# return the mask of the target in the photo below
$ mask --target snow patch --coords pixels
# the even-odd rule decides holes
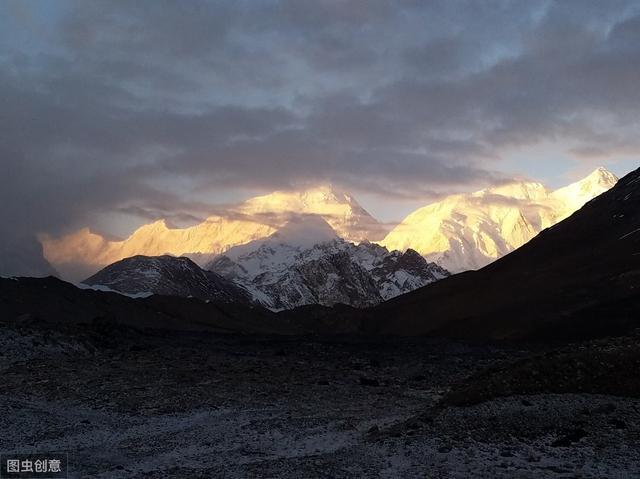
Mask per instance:
[[[154,295],[154,293],[147,291],[135,293],[127,293],[116,290],[104,285],[97,284],[93,285],[88,285],[84,283],[77,283],[74,285],[80,289],[87,290],[93,290],[103,292],[110,292],[115,293],[135,299],[140,298],[145,298]]]

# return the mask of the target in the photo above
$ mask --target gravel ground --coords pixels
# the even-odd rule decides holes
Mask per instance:
[[[342,477],[515,478],[640,478],[640,400],[599,394],[538,394],[495,398],[466,407],[450,406],[440,400],[468,377],[488,368],[509,364],[540,351],[531,347],[476,345],[419,340],[373,341],[257,338],[185,334],[138,333],[109,327],[72,331],[52,330],[36,325],[4,326],[0,327],[0,431],[0,453],[68,451],[71,477],[133,478],[245,477],[338,478]]]

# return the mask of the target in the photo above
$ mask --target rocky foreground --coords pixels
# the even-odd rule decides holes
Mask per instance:
[[[418,339],[383,342],[366,340],[223,336],[218,334],[139,331],[103,322],[66,329],[31,321],[0,324],[0,375],[4,384],[0,392],[0,452],[68,451],[71,477],[135,478],[250,477],[334,478],[338,477],[521,478],[627,478],[640,476],[640,395],[637,336],[570,345],[478,345]]]

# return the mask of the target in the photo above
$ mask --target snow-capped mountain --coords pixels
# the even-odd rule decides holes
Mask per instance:
[[[141,227],[123,241],[111,241],[86,229],[61,238],[42,238],[45,258],[65,277],[74,280],[80,279],[73,272],[81,270],[84,277],[113,262],[136,255],[158,256],[166,254],[189,257],[201,266],[231,248],[267,238],[293,219],[309,215],[321,217],[331,226],[334,235],[348,241],[360,242],[366,240],[379,243],[390,251],[412,249],[448,270],[454,272],[479,268],[525,244],[542,230],[569,216],[586,202],[613,186],[618,179],[604,168],[599,168],[583,180],[554,191],[537,182],[517,182],[466,194],[452,195],[438,202],[416,210],[384,237],[383,227],[350,196],[325,186],[294,192],[277,192],[253,198],[208,218],[200,224],[184,228],[171,228],[162,220]],[[320,235],[309,240],[314,244],[327,240]]]
[[[225,213],[208,217],[204,222],[187,228],[170,228],[163,219],[143,226],[121,241],[110,241],[86,228],[61,238],[42,237],[42,241],[46,258],[63,273],[72,271],[71,267],[80,264],[93,266],[93,271],[121,259],[137,255],[157,256],[167,254],[178,256],[189,256],[201,265],[216,255],[236,246],[269,236],[295,216],[309,214],[321,216],[345,239],[355,241],[381,239],[385,233],[380,224],[351,197],[327,185],[296,192],[278,192],[250,199],[240,204],[226,209]]]
[[[582,207],[583,205],[597,196],[610,189],[617,184],[618,178],[612,173],[605,168],[601,167],[582,180],[556,190],[551,193],[552,200],[558,203],[558,222],[567,217]]]
[[[332,305],[342,303],[358,307],[369,306],[448,276],[448,272],[435,264],[429,263],[416,252],[409,250],[403,253],[396,251],[390,252],[382,246],[366,242],[357,245],[340,238],[327,222],[320,217],[308,216],[290,222],[268,238],[232,248],[212,261],[205,268],[241,285],[252,293],[254,300],[273,310],[287,309],[308,304]]]
[[[173,296],[192,297],[201,299],[227,303],[238,302],[250,304],[251,300],[247,291],[215,273],[201,269],[197,264],[185,257],[162,256],[152,257],[139,255],[121,260],[106,267],[94,275],[81,282],[96,289],[105,289],[132,295],[157,294]]]
[[[278,224],[278,227],[283,226],[292,215],[315,215],[323,218],[340,237],[348,241],[357,242],[368,240],[382,239],[386,232],[377,220],[372,217],[353,197],[330,186],[326,185],[298,192],[275,192],[270,194],[249,199],[241,205],[240,210],[244,215],[253,216],[283,214],[284,221]]]
[[[553,225],[569,216],[587,202],[615,185],[618,179],[604,168],[599,168],[584,179],[566,187],[551,191],[538,182],[519,182],[482,190],[469,194],[452,195],[438,202],[416,210],[408,216],[379,243],[390,249],[404,251],[410,248],[452,272],[457,272],[480,268],[525,244],[544,229]]]
[[[590,337],[616,336],[638,329],[640,323],[640,167],[620,179],[614,187],[590,201],[569,217],[551,227],[511,254],[477,271],[456,275],[380,305],[365,318],[357,318],[367,324],[367,331],[382,334],[417,335],[426,334],[437,336],[482,339],[532,339],[557,341],[564,338],[583,339]]]

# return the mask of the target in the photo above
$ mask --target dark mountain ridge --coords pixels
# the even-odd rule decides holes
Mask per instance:
[[[243,288],[213,272],[202,269],[189,258],[166,255],[155,257],[137,255],[116,262],[107,266],[82,282],[91,286],[105,286],[115,291],[127,294],[137,294],[144,292],[152,294],[173,296],[190,297],[227,303],[238,303],[251,304],[250,294]]]
[[[189,331],[208,331],[224,333],[300,334],[301,330],[294,325],[275,317],[270,311],[259,307],[252,307],[242,304],[211,301],[207,302],[194,298],[158,295],[134,299],[118,293],[82,289],[54,277],[40,278],[0,278],[0,320],[4,322],[25,324],[38,323],[71,325],[75,324],[116,323],[140,329],[159,329]]]

